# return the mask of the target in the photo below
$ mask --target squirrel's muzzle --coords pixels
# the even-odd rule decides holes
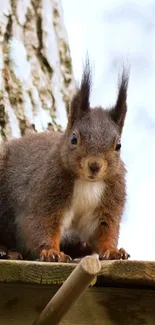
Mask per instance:
[[[107,162],[104,157],[83,157],[80,162],[80,177],[94,181],[102,179],[105,176],[107,167]]]
[[[100,171],[101,167],[101,165],[97,162],[95,161],[91,163],[88,163],[89,171],[90,169],[91,173],[95,175],[96,174]]]

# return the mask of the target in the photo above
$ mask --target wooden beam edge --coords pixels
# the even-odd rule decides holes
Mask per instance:
[[[66,264],[62,263],[57,263],[29,261],[16,261],[0,260],[0,283],[9,283],[46,284],[48,285],[53,284],[57,284],[61,285],[67,278],[77,265],[77,263],[70,263]],[[150,284],[155,286],[155,261],[132,261],[101,261],[101,270],[99,273],[99,277],[102,281],[103,285],[109,282],[134,283]]]
[[[133,260],[123,261],[120,260],[116,261],[111,261],[101,262],[101,271],[99,276],[100,278],[100,282],[99,280],[100,285],[109,284],[110,282],[113,283],[119,283],[123,285],[124,284],[143,285],[154,286],[155,288],[155,261],[141,261]]]

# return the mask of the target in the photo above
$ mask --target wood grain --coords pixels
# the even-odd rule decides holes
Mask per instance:
[[[68,263],[70,264],[57,263],[22,261],[4,261],[0,261],[0,282],[11,283],[17,283],[50,284],[62,284],[67,278],[77,265],[77,263]],[[155,287],[155,262],[135,261],[105,261],[101,263],[101,271],[97,281],[100,286],[111,285],[119,284],[124,286],[128,284],[133,286],[138,285]]]
[[[16,283],[18,282],[23,283],[27,283],[32,284],[30,283],[43,284],[62,284],[67,278],[73,270],[77,264],[73,265],[74,264],[52,263],[45,262],[17,261],[8,261],[2,260],[4,261],[0,261],[0,282],[12,283]]]
[[[155,325],[155,290],[147,290],[139,289],[141,290],[118,288],[105,288],[91,287],[86,290],[80,298],[68,312],[60,323],[60,325],[130,325]],[[36,318],[59,288],[57,285],[37,285],[33,284],[29,285],[17,284],[4,284],[0,283],[0,325],[30,325]]]
[[[116,284],[120,284],[125,287],[125,284],[136,286],[140,285],[145,286],[155,286],[155,262],[141,261],[136,261],[132,260],[134,261],[110,261],[102,262],[101,265],[101,276],[98,281],[98,284],[103,285],[111,283]]]

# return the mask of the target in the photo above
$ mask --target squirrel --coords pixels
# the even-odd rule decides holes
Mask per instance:
[[[123,248],[117,249],[119,234],[120,224],[126,201],[126,168],[120,156],[121,142],[121,137],[127,110],[128,73],[124,68],[119,82],[117,98],[114,106],[110,108],[90,107],[90,98],[92,81],[89,61],[84,64],[81,83],[71,100],[67,127],[64,132],[49,131],[29,134],[22,137],[5,141],[0,145],[0,245],[7,247],[7,251],[15,250],[26,259],[31,254],[42,261],[69,262],[72,258],[60,249],[70,242],[76,245],[77,242],[86,243],[93,253],[97,253],[100,259],[128,259],[129,255]]]

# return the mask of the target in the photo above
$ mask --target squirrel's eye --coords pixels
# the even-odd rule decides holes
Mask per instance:
[[[116,151],[119,151],[121,148],[121,141],[119,140],[115,148]]]
[[[76,145],[77,145],[77,135],[74,133],[73,132],[71,140],[71,144]]]

